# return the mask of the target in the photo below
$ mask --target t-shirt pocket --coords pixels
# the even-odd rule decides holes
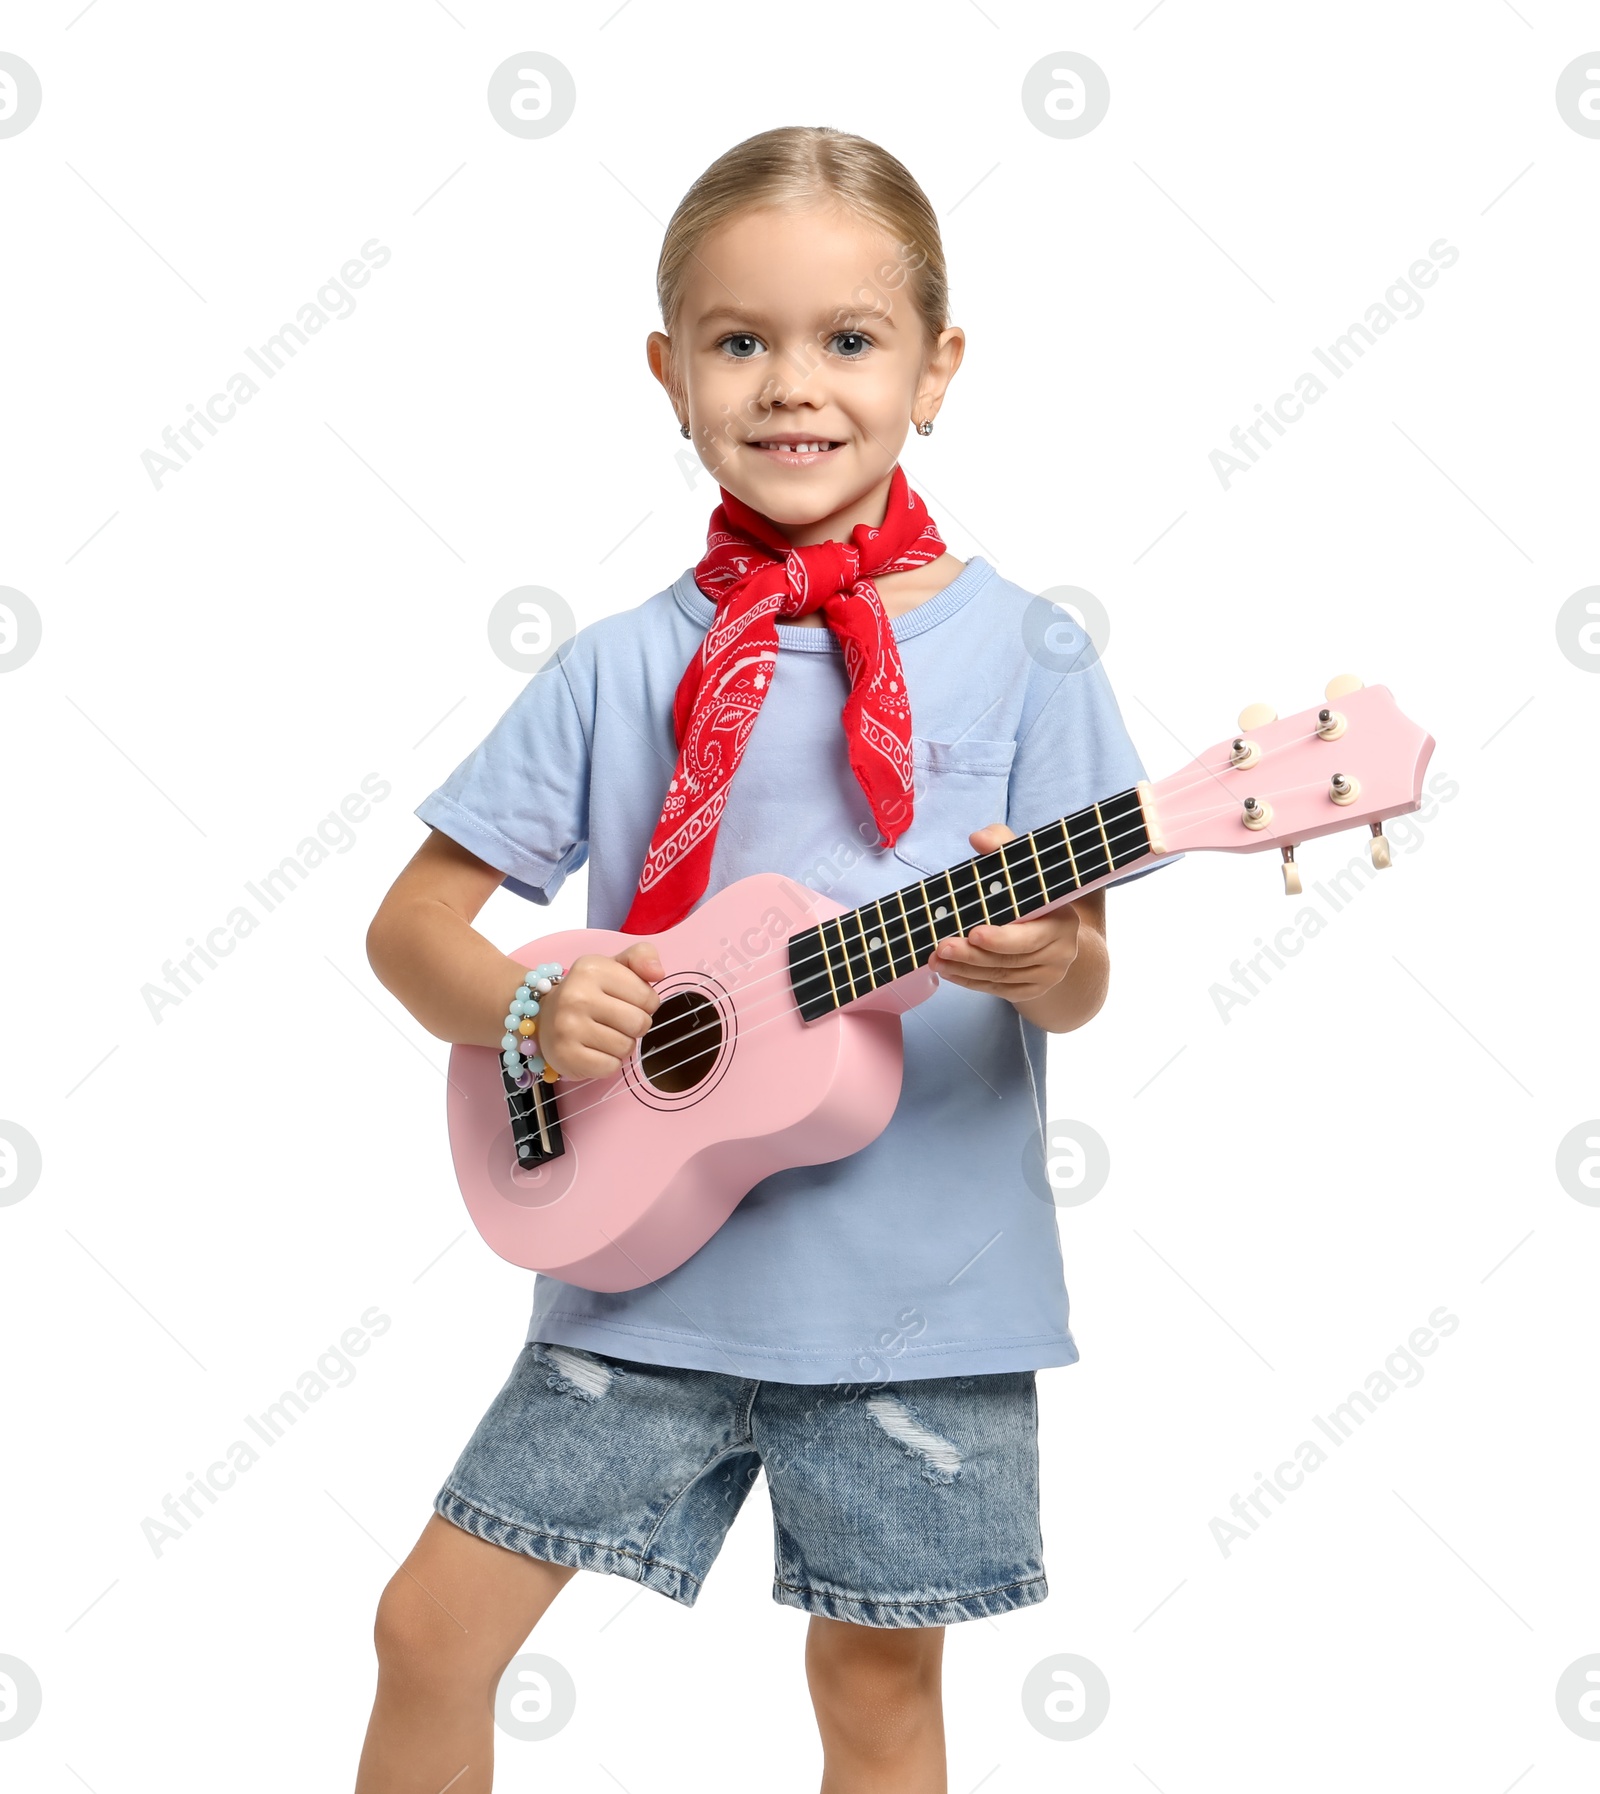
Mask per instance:
[[[974,830],[1006,819],[1009,775],[1017,744],[1014,740],[987,740],[964,737],[953,743],[913,735],[914,819],[892,849],[897,857],[924,873],[937,872],[975,856],[968,835]]]

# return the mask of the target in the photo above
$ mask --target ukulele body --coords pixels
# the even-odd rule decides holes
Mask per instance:
[[[614,955],[643,937],[654,941],[664,969],[651,1028],[616,1072],[601,1078],[562,1078],[555,1086],[562,1150],[534,1167],[518,1165],[498,1050],[458,1042],[449,1056],[447,1098],[449,1138],[457,1178],[474,1227],[501,1258],[592,1290],[615,1292],[644,1285],[682,1264],[714,1234],[753,1185],[780,1169],[842,1158],[871,1142],[887,1125],[900,1095],[903,1055],[900,1015],[938,989],[937,974],[922,968],[815,1021],[801,1020],[789,977],[789,936],[845,910],[831,899],[779,875],[759,874],[726,885],[675,927],[646,936],[575,928],[535,939],[510,955],[527,967],[550,959],[568,967],[583,953]]]

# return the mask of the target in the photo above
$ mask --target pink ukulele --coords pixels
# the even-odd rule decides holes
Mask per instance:
[[[1050,911],[1142,860],[1196,849],[1241,852],[1281,849],[1286,891],[1300,891],[1293,843],[1368,822],[1374,866],[1391,863],[1381,820],[1416,810],[1434,740],[1400,713],[1388,691],[1344,675],[1327,685],[1327,705],[1280,721],[1263,705],[1242,712],[1239,733],[1153,786],[1146,782],[852,910],[781,875],[755,874],[722,888],[677,926],[653,936],[665,971],[651,1027],[613,1075],[515,1088],[494,1049],[457,1043],[450,1052],[447,1107],[453,1165],[474,1226],[503,1259],[600,1292],[636,1288],[678,1267],[708,1241],[755,1183],[786,1167],[830,1161],[861,1149],[885,1128],[899,1099],[902,1071],[901,1013],[932,996],[940,981],[926,963],[937,941],[987,922],[1001,924]],[[619,952],[638,937],[610,930],[571,929],[532,941],[512,956],[525,965]]]

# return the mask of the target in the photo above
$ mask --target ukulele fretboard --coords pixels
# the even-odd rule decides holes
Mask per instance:
[[[985,923],[1003,926],[1106,877],[1151,852],[1137,789],[1131,789],[953,866],[794,935],[789,940],[789,973],[800,1014],[813,1021],[926,964],[937,942]]]

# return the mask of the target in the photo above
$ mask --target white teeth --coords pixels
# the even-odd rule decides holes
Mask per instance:
[[[827,442],[810,442],[806,443],[786,444],[773,443],[760,445],[770,451],[774,450],[798,453],[824,452],[833,445]]]

